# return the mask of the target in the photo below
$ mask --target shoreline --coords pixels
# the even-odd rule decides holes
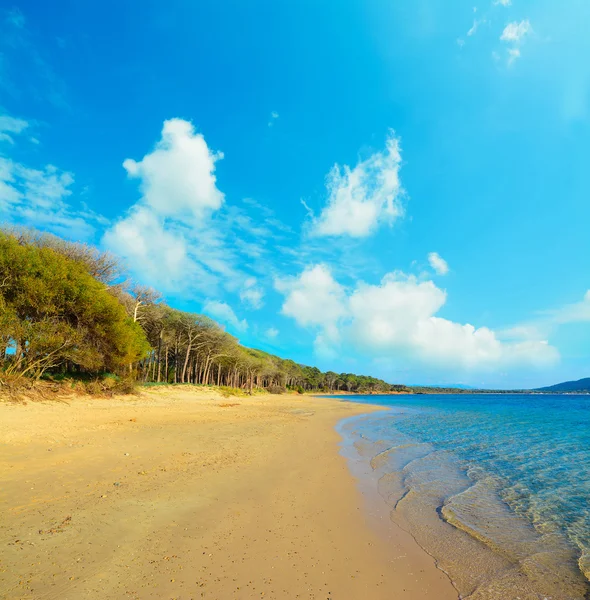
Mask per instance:
[[[383,410],[381,406],[361,405],[335,399],[291,395],[226,398],[216,392],[168,388],[149,391],[134,399],[72,399],[69,403],[30,403],[24,405],[0,405],[0,440],[4,447],[0,464],[0,476],[4,482],[0,537],[5,549],[0,566],[0,594],[7,598],[179,598],[351,598],[457,599],[456,591],[432,559],[409,535],[390,523],[376,523],[340,449],[340,437],[335,428],[343,418]]]
[[[501,492],[500,480],[434,446],[430,442],[414,438],[398,430],[396,422],[400,415],[389,406],[382,411],[351,417],[342,421],[339,426],[354,473],[364,484],[368,493],[384,502],[375,501],[379,510],[405,531],[435,560],[438,567],[447,574],[461,596],[482,600],[513,597],[569,600],[587,598],[590,588],[583,566],[583,555],[578,547],[556,528],[538,528],[508,504]]]

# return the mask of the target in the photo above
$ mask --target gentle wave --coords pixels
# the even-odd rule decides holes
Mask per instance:
[[[391,519],[407,530],[437,561],[438,566],[448,574],[462,597],[477,600],[506,598],[568,600],[582,600],[590,597],[587,578],[590,574],[590,528],[588,474],[590,446],[587,442],[590,422],[590,402],[583,399],[570,417],[569,433],[561,429],[552,436],[553,425],[568,426],[568,415],[558,406],[556,415],[550,413],[557,399],[531,409],[526,403],[532,397],[500,398],[481,407],[481,397],[455,399],[447,397],[440,399],[420,399],[421,406],[397,407],[393,411],[348,422],[342,432],[353,441],[359,456],[369,464],[376,478],[378,492],[391,508]]]

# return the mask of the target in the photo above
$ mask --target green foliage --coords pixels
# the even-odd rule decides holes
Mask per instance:
[[[109,292],[106,286],[91,275],[83,262],[71,259],[53,249],[25,243],[13,236],[0,232],[0,300],[2,311],[0,319],[0,363],[6,373],[39,378],[48,370],[56,371],[67,368],[97,373],[107,370],[118,370],[144,357],[150,347],[140,326],[129,318],[119,300]]]
[[[213,386],[228,394],[251,394],[261,388],[274,393],[284,393],[288,387],[301,394],[307,391],[374,393],[405,389],[371,377],[329,371],[323,374],[318,368],[298,364],[256,349],[246,348],[206,316],[176,310],[162,302],[157,292],[136,284],[124,285],[120,283],[122,270],[115,258],[88,246],[70,243],[53,236],[32,231],[19,230],[0,233],[0,383],[8,377],[42,378],[46,374],[48,383],[57,384],[60,377],[72,379],[75,389],[100,393],[129,389],[131,378],[146,384],[159,383],[191,384]],[[123,379],[103,375],[107,372],[125,375]]]

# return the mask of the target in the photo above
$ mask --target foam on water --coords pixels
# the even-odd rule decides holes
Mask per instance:
[[[392,520],[408,531],[436,559],[438,566],[448,574],[462,597],[483,600],[504,598],[570,600],[590,599],[590,472],[590,397],[566,396],[482,395],[432,396],[379,398],[379,402],[392,405],[390,411],[347,421],[341,429],[373,471],[377,490],[390,507]],[[375,402],[375,396],[352,398],[362,402]]]

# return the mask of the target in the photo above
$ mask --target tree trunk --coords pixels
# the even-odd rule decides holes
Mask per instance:
[[[157,370],[157,382],[159,383],[161,380],[161,354],[162,336],[162,332],[164,331],[160,331],[160,333],[158,341],[157,362],[158,365]]]
[[[167,384],[168,382],[168,347],[166,344],[165,351],[165,380]]]
[[[185,359],[182,372],[181,381],[183,383],[185,383],[185,377],[188,363],[191,349],[192,347],[192,341],[189,341],[187,348]]]

